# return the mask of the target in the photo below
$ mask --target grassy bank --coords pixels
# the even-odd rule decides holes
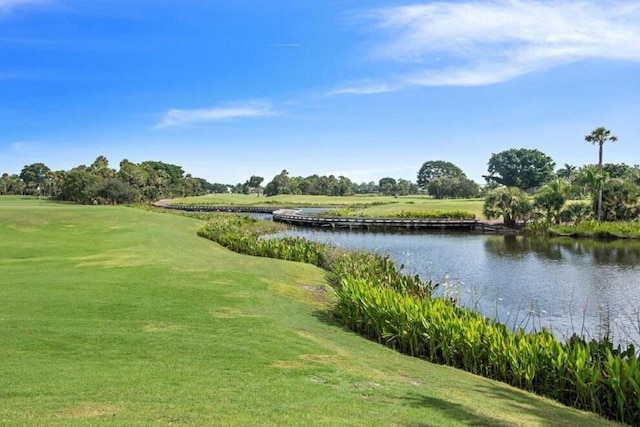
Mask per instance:
[[[300,207],[305,206],[332,207],[357,207],[358,212],[364,216],[373,217],[393,217],[405,212],[450,211],[460,211],[469,212],[477,218],[485,218],[482,211],[483,205],[483,199],[454,199],[438,200],[425,196],[408,196],[398,197],[375,195],[352,196],[348,197],[324,196],[281,195],[270,197],[256,197],[256,195],[218,194],[198,197],[185,198],[172,200],[171,204],[215,205],[268,206]]]
[[[403,425],[560,425],[571,426],[608,425],[601,418],[565,408],[549,400],[453,369],[402,356],[323,320],[327,300],[332,294],[320,269],[304,264],[238,255],[195,235],[203,222],[194,219],[121,207],[72,206],[17,198],[0,198],[0,425]]]
[[[559,225],[550,227],[548,232],[552,235],[557,236],[605,238],[640,239],[640,223],[636,222],[604,222],[588,221],[573,225]]]

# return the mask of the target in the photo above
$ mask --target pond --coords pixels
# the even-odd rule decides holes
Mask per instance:
[[[298,236],[348,249],[365,250],[390,256],[406,274],[418,274],[424,279],[430,279],[440,284],[439,295],[457,299],[461,304],[477,310],[512,327],[522,327],[528,330],[550,329],[558,338],[566,338],[575,332],[588,339],[608,336],[616,343],[640,342],[640,241],[618,240],[609,241],[571,238],[537,239],[514,236],[467,234],[424,234],[371,233],[351,231],[319,231],[315,229],[295,229],[278,235]]]

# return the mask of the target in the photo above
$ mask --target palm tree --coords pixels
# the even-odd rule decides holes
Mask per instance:
[[[613,142],[617,141],[618,137],[611,135],[611,131],[603,127],[599,127],[592,131],[590,135],[585,136],[585,140],[594,144],[598,143],[599,147],[599,158],[598,167],[601,175],[602,175],[603,157],[603,146],[605,142],[609,141]],[[602,210],[602,187],[601,185],[598,192],[597,213],[597,220],[601,222]]]
[[[557,171],[557,175],[558,177],[566,179],[569,183],[571,183],[574,177],[577,170],[577,167],[573,165],[565,163],[563,168],[562,168]]]

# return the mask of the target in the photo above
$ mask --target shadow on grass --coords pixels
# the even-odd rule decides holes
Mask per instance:
[[[564,406],[560,403],[554,404],[539,400],[533,401],[529,394],[518,389],[508,389],[479,385],[475,387],[475,391],[485,396],[490,399],[496,399],[511,407],[513,412],[527,413],[539,420],[546,420],[550,425],[557,426],[572,426],[585,425],[585,420],[593,421],[588,425],[602,425],[606,424],[605,419],[599,417],[595,414],[577,410],[573,411],[568,411],[569,406]]]
[[[505,422],[489,415],[484,415],[474,411],[470,411],[467,406],[430,396],[420,395],[415,395],[404,398],[410,406],[419,407],[424,407],[437,410],[451,420],[460,422],[462,424],[484,427],[512,427],[514,423]],[[412,424],[412,426],[428,426],[432,424],[421,423],[419,424]]]

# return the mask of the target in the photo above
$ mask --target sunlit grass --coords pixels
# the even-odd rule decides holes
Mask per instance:
[[[438,200],[425,196],[407,196],[399,197],[376,195],[361,195],[347,197],[329,196],[281,195],[270,197],[258,197],[254,195],[228,194],[215,194],[204,196],[177,199],[171,200],[172,204],[215,205],[271,206],[301,207],[306,206],[331,207],[339,207],[354,206],[365,215],[375,217],[394,216],[403,211],[423,212],[428,211],[467,211],[479,218],[484,218],[482,210],[484,200],[480,198],[472,199],[448,199]]]
[[[594,425],[607,425],[599,418],[572,410],[513,388],[455,370],[397,354],[323,320],[329,290],[322,271],[310,265],[237,255],[195,235],[203,222],[190,218],[119,207],[66,205],[0,196],[0,425],[31,426],[104,425]]]

